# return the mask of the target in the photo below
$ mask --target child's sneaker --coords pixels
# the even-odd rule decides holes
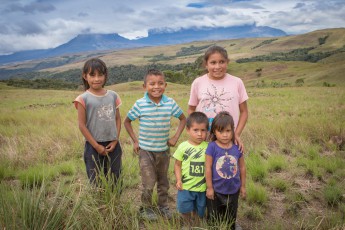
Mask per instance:
[[[156,221],[158,218],[155,212],[150,208],[145,208],[141,207],[139,211],[140,215],[141,218],[145,220],[152,221]]]
[[[160,214],[168,219],[171,219],[172,218],[172,214],[169,209],[169,207],[160,207],[159,210]]]

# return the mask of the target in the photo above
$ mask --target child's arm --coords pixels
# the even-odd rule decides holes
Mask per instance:
[[[118,107],[116,110],[116,114],[115,121],[117,129],[117,139],[112,141],[113,142],[111,142],[106,146],[106,150],[108,153],[113,151],[115,148],[119,140],[121,128],[121,120],[120,111]]]
[[[180,123],[179,121],[179,125],[176,132],[174,136],[168,140],[168,145],[171,146],[175,146],[180,136],[184,129],[186,122],[186,118],[184,114],[182,113],[179,117]]]
[[[208,199],[214,200],[214,192],[212,180],[212,171],[213,157],[209,155],[206,155],[205,168],[206,186],[207,186],[206,195]]]
[[[182,176],[181,172],[182,162],[176,159],[175,162],[174,169],[176,180],[176,187],[178,190],[182,190],[183,189],[182,184]]]
[[[86,126],[86,112],[84,107],[79,103],[78,104],[77,108],[78,110],[78,122],[79,128],[81,132],[85,138],[93,147],[98,153],[102,155],[106,155],[107,154],[106,149],[105,147],[97,143],[97,141],[95,140]]]
[[[240,191],[240,195],[244,200],[246,197],[246,169],[245,162],[243,154],[239,159],[239,160],[238,164],[239,163],[240,172],[241,186]]]
[[[244,150],[244,146],[242,141],[241,140],[240,136],[246,124],[248,117],[248,112],[247,103],[245,100],[243,103],[239,104],[240,113],[239,120],[238,124],[235,131],[235,145],[236,143],[239,147],[239,149],[243,154]]]
[[[196,106],[191,106],[190,104],[187,111],[188,115],[189,115],[194,112],[196,111]]]
[[[133,142],[133,146],[134,152],[138,154],[139,150],[139,143],[137,138],[133,130],[131,123],[132,121],[127,117],[126,116],[124,123],[125,128],[128,133],[130,136]]]

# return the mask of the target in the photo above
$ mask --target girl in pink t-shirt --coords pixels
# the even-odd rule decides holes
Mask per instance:
[[[229,61],[228,55],[226,50],[219,46],[212,46],[206,51],[203,59],[203,63],[206,68],[208,73],[195,79],[192,84],[191,89],[189,103],[188,114],[197,111],[204,112],[209,119],[211,125],[214,118],[220,111],[226,111],[230,113],[234,119],[235,127],[235,144],[239,145],[241,151],[243,152],[244,148],[240,136],[244,128],[247,121],[248,115],[247,103],[248,97],[243,81],[239,78],[231,75],[227,73],[227,68]]]

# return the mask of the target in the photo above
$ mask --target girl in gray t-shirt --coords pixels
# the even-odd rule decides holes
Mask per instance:
[[[85,92],[77,97],[74,101],[75,106],[78,111],[78,120],[79,128],[86,140],[85,144],[84,157],[85,164],[88,177],[91,183],[100,186],[100,177],[103,175],[109,180],[115,183],[119,178],[121,170],[121,162],[122,150],[119,142],[119,138],[121,127],[121,120],[119,108],[121,104],[121,100],[117,93],[113,91],[104,88],[107,78],[108,71],[104,62],[97,58],[93,58],[85,62],[82,72],[82,76]]]

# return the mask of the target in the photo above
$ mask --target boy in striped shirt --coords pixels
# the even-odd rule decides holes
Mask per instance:
[[[168,175],[168,171],[170,159],[170,155],[169,146],[175,146],[185,126],[186,119],[181,109],[173,99],[163,94],[167,85],[164,75],[161,71],[155,70],[149,70],[145,76],[143,87],[146,91],[143,98],[137,100],[128,113],[124,123],[125,127],[133,142],[134,151],[139,155],[139,163],[143,188],[141,198],[142,204],[140,210],[141,217],[145,219],[152,220],[158,219],[152,208],[152,195],[154,186],[157,182],[158,207],[161,214],[167,218],[171,218],[171,214],[168,205],[168,192],[169,186]],[[172,116],[178,118],[180,122],[174,135],[169,139],[170,121]],[[137,138],[133,130],[131,122],[139,118],[139,138]]]

